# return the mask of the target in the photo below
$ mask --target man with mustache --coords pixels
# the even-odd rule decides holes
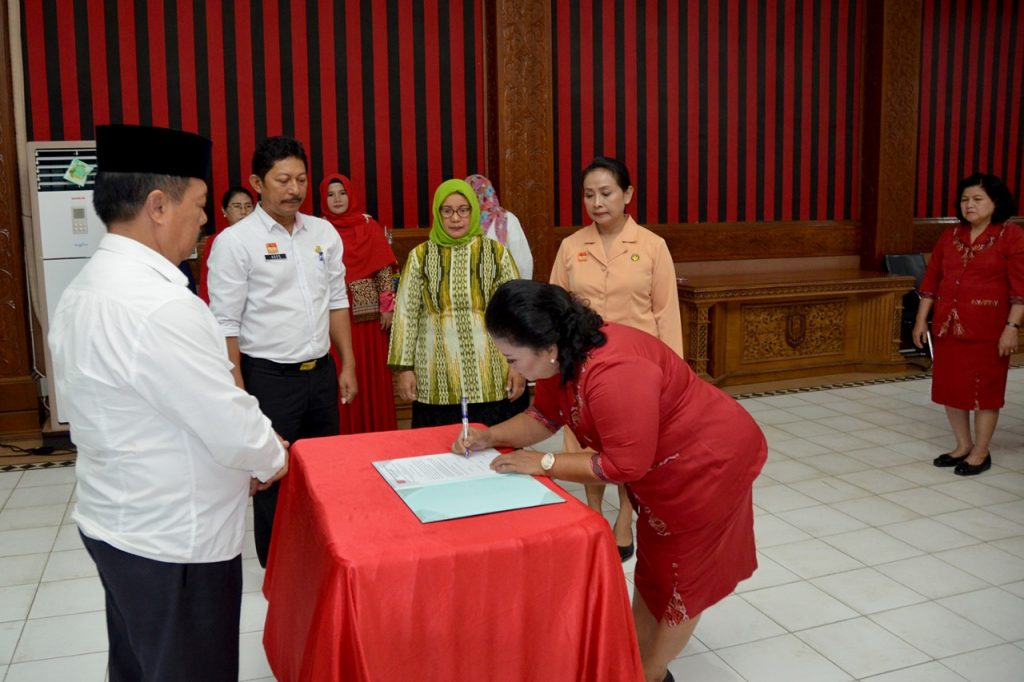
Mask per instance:
[[[270,418],[276,431],[290,443],[302,438],[337,435],[339,431],[338,394],[347,403],[357,392],[342,252],[342,243],[334,227],[325,220],[299,213],[308,188],[308,161],[301,143],[294,138],[275,136],[262,141],[254,151],[250,183],[261,199],[253,212],[218,235],[209,259],[210,307],[225,336],[236,382],[259,400],[261,410]],[[266,567],[278,490],[276,485],[254,495],[254,524],[256,551],[261,565]],[[339,374],[329,353],[332,342],[342,360]]]

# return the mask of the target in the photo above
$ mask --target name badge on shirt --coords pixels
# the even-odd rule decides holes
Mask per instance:
[[[588,260],[588,252],[586,251],[580,251],[577,255],[577,260],[580,262],[584,262]]]
[[[287,258],[287,254],[279,253],[277,243],[271,242],[266,244],[266,253],[264,256],[265,260],[284,260]]]

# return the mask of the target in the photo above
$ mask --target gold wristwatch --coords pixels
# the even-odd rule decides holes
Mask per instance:
[[[555,461],[555,454],[548,452],[550,453],[545,453],[541,459],[540,463],[542,470],[546,473],[551,471],[554,465]]]

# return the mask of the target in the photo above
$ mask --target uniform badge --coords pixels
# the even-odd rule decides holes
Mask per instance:
[[[578,262],[584,262],[588,260],[588,252],[586,251],[582,251],[577,254],[577,258]]]
[[[316,245],[314,249],[315,253],[319,254],[318,255],[319,260],[321,263],[325,262],[324,254],[320,245]]]
[[[640,259],[640,255],[635,253],[631,255],[631,260],[634,262],[638,262]]]
[[[279,253],[278,245],[274,242],[265,243],[266,249],[266,253],[264,256],[265,260],[283,260],[287,258],[286,254]]]

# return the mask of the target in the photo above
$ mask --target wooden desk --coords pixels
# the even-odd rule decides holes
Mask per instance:
[[[913,277],[855,270],[818,271],[757,273],[747,275],[701,276],[688,279],[678,286],[687,361],[700,376],[719,386],[858,371],[880,371],[903,363],[899,350],[902,296],[914,287]]]

